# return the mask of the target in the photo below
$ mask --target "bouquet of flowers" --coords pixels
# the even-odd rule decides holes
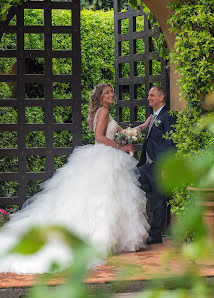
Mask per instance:
[[[130,126],[120,132],[117,132],[115,137],[115,141],[121,146],[128,144],[132,144],[137,143],[137,142],[141,137],[142,139],[142,133],[135,129],[132,129]],[[133,156],[133,152],[130,151],[129,153],[132,157]]]

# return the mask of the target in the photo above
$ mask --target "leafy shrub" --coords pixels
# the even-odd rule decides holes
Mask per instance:
[[[201,116],[209,113],[203,109],[203,102],[205,95],[209,93],[214,87],[213,81],[214,73],[213,54],[214,50],[213,9],[213,0],[204,1],[200,0],[197,3],[190,1],[183,3],[180,1],[170,2],[171,9],[174,13],[169,17],[169,23],[171,27],[171,31],[176,34],[176,40],[173,52],[169,55],[172,61],[177,65],[176,68],[180,78],[178,82],[180,86],[182,96],[187,102],[187,107],[183,111],[178,113],[178,120],[174,131],[171,136],[177,147],[177,155],[181,157],[188,157],[195,153],[200,153],[201,150],[207,150],[210,146],[214,144],[214,135],[207,131],[196,132],[196,124]],[[186,190],[187,184],[175,191],[174,197],[171,201],[173,213],[183,213],[190,198],[189,194]]]
[[[200,153],[201,150],[206,150],[214,144],[214,135],[203,130],[196,134],[195,126],[200,117],[209,113],[203,107],[203,102],[206,94],[213,90],[214,86],[213,76],[214,78],[214,37],[213,0],[197,0],[199,1],[189,0],[186,1],[178,0],[169,2],[170,8],[172,12],[169,17],[168,23],[170,24],[171,30],[176,36],[174,49],[170,54],[163,35],[161,34],[156,44],[160,49],[160,55],[166,60],[170,60],[175,63],[179,78],[178,82],[182,93],[178,94],[178,100],[180,95],[187,101],[186,108],[182,111],[177,113],[178,120],[171,135],[166,134],[166,138],[172,138],[177,148],[177,156],[186,158],[193,153]],[[175,189],[173,198],[170,200],[172,213],[183,213],[189,203],[190,197],[189,193],[186,189],[187,185]],[[129,0],[130,4],[133,9],[139,9],[141,0]],[[158,24],[151,12],[147,11],[152,26]]]
[[[4,82],[0,82],[0,99],[10,98],[12,96],[13,92],[11,88],[8,84]]]

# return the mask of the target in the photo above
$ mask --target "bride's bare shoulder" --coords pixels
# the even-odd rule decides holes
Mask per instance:
[[[101,107],[99,111],[98,112],[97,119],[100,120],[109,119],[109,110],[104,107],[102,109]]]

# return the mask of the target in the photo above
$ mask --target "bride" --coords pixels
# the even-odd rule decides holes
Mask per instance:
[[[109,109],[115,98],[113,87],[105,82],[96,86],[90,95],[89,114],[89,127],[94,130],[96,144],[77,147],[69,157],[67,163],[54,174],[52,178],[42,184],[42,191],[30,198],[19,212],[11,216],[10,220],[2,229],[0,233],[1,240],[0,255],[5,256],[0,259],[0,272],[12,272],[18,274],[30,274],[47,272],[51,263],[56,260],[64,267],[71,256],[67,248],[60,243],[53,239],[37,253],[29,257],[20,255],[9,255],[5,253],[18,242],[22,234],[32,226],[45,226],[53,224],[59,224],[76,233],[96,246],[100,245],[106,252],[121,253],[119,252],[136,251],[145,247],[145,241],[148,236],[149,225],[146,218],[146,199],[145,194],[141,189],[135,169],[138,161],[125,152],[133,151],[133,145],[119,146],[114,140],[116,132],[123,130],[116,122],[109,113]],[[150,116],[144,123],[135,128],[142,131],[148,126],[150,121]]]

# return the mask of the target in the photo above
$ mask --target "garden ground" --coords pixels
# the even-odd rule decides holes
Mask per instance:
[[[151,245],[147,248],[141,251],[133,253],[125,253],[115,256],[109,258],[107,264],[102,266],[97,266],[95,270],[90,271],[85,281],[92,291],[100,287],[104,289],[111,287],[111,283],[116,279],[120,269],[128,264],[134,265],[138,269],[138,273],[128,278],[128,282],[122,285],[118,292],[122,293],[137,292],[142,290],[146,285],[150,279],[156,276],[161,277],[168,277],[176,273],[176,274],[183,273],[187,264],[187,260],[183,260],[183,263],[177,261],[178,258],[171,259],[168,263],[163,264],[163,255],[172,249],[171,241],[165,237],[162,244],[157,244]],[[26,292],[28,288],[35,284],[37,277],[36,275],[17,275],[9,273],[7,274],[0,274],[0,298],[20,297]],[[200,270],[199,274],[208,278],[214,281],[214,263],[208,260],[199,265]],[[52,278],[50,282],[50,285],[54,286],[65,282],[61,274]]]

